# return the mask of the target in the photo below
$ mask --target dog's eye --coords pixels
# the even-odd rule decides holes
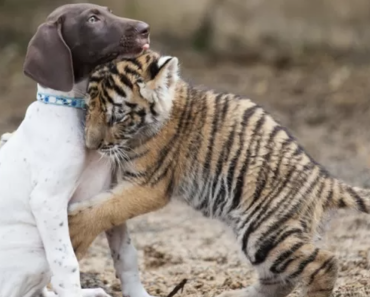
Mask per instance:
[[[88,22],[93,23],[95,23],[99,21],[98,17],[94,16],[90,16],[92,17],[89,17]]]

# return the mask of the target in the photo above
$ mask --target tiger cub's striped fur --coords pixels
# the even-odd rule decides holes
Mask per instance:
[[[225,293],[221,296],[260,297],[286,297],[299,281],[303,282],[304,291],[302,296],[317,297],[327,297],[331,295],[337,277],[338,263],[332,254],[315,246],[312,241],[325,211],[337,208],[352,208],[368,213],[370,209],[370,191],[350,186],[330,176],[328,172],[311,158],[287,131],[259,106],[250,100],[236,95],[199,89],[191,86],[178,77],[178,58],[161,56],[154,52],[148,52],[135,59],[108,64],[98,69],[92,74],[89,89],[90,98],[86,127],[86,145],[108,156],[117,164],[118,185],[110,192],[100,195],[87,204],[81,204],[71,211],[71,234],[77,250],[86,248],[97,234],[130,218],[162,207],[174,198],[181,199],[206,216],[219,219],[231,227],[244,254],[259,273],[259,282],[243,290]]]

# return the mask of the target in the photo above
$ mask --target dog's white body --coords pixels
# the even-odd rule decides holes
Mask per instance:
[[[67,210],[68,203],[88,199],[105,190],[110,186],[110,166],[108,161],[102,158],[97,152],[85,150],[83,128],[84,112],[80,109],[34,102],[29,106],[24,120],[17,130],[0,150],[0,297],[38,297],[52,277],[52,284],[59,297],[107,296],[101,289],[81,290],[78,262],[69,238]],[[139,279],[136,255],[136,251],[131,242],[125,225],[114,229],[107,236],[114,259],[116,272],[121,281],[124,296],[137,297],[148,296]],[[38,87],[44,93],[72,97],[76,94],[81,94],[86,86],[86,81],[75,87],[73,92],[68,94]]]

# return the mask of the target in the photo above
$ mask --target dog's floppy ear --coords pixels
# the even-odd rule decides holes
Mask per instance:
[[[41,24],[38,28],[36,33],[31,40],[28,46],[27,52],[23,68],[25,74],[44,87],[67,92],[73,88],[74,80],[74,75],[71,51],[65,42],[62,35],[62,25],[61,20],[54,22],[48,22]]]

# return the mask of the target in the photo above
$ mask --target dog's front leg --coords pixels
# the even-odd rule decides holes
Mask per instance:
[[[138,297],[146,297],[150,296],[144,288],[140,280],[137,258],[137,250],[131,242],[130,235],[126,223],[113,228],[105,233],[109,243],[116,273],[116,277],[120,279],[123,296]]]
[[[67,207],[68,200],[64,197],[70,193],[66,193],[61,190],[59,194],[49,193],[41,185],[37,185],[31,195],[30,205],[35,218],[38,230],[42,239],[48,262],[53,276],[52,281],[53,288],[57,293],[59,297],[83,297],[81,289],[79,265],[69,238]]]

